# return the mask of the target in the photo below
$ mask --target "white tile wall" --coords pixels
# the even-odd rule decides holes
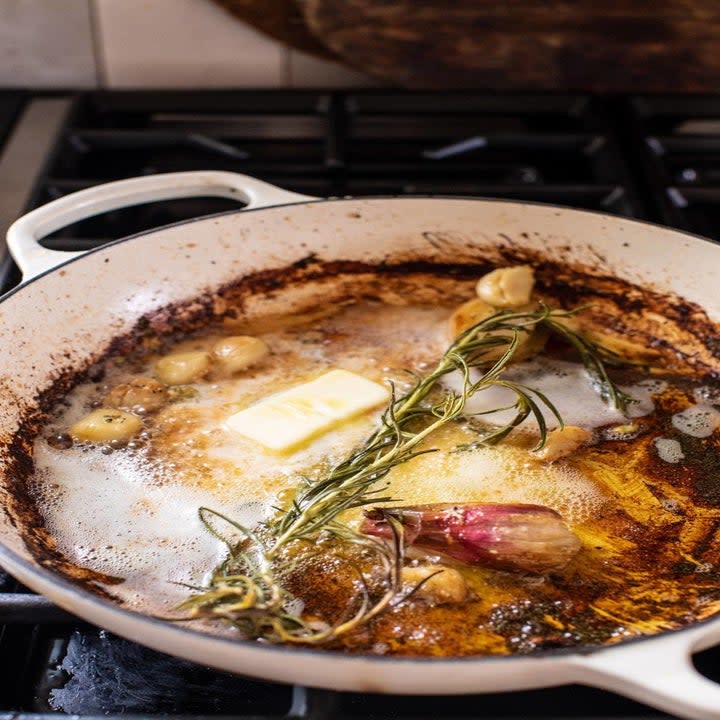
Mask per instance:
[[[231,17],[221,8],[208,0],[93,0],[95,4],[102,81],[108,86],[118,88],[141,87],[279,87],[286,83],[286,58],[281,46]]]
[[[0,87],[57,87],[80,88],[92,87],[97,84],[96,65],[94,56],[89,0],[0,0]]]

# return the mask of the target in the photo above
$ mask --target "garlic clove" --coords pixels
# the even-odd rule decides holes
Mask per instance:
[[[212,354],[218,366],[228,374],[234,374],[258,363],[268,355],[269,349],[266,343],[260,339],[252,336],[231,336],[218,341],[213,345]]]
[[[160,359],[155,366],[155,373],[158,379],[167,385],[181,385],[191,383],[201,379],[209,372],[211,365],[211,357],[209,353],[197,351],[170,354]]]
[[[513,308],[529,303],[534,285],[534,269],[526,264],[517,266],[495,269],[481,278],[476,285],[476,294],[481,300],[495,308]]]

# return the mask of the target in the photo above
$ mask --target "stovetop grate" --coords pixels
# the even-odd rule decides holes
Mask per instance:
[[[6,150],[18,139],[16,118],[52,116],[55,124],[47,127],[48,153],[36,168],[21,168],[26,190],[13,215],[76,190],[123,177],[193,169],[221,169],[252,174],[293,191],[322,196],[429,193],[499,197],[553,203],[660,221],[720,238],[720,98],[594,98],[582,96],[483,95],[379,92],[243,92],[107,92],[38,97],[16,93],[0,93],[0,143],[7,138]],[[173,718],[449,718],[666,718],[647,707],[606,692],[577,686],[515,693],[422,698],[329,692],[241,678],[161,655],[81,623],[0,573],[0,718],[38,720],[71,713],[85,718],[166,714]],[[152,227],[238,207],[234,202],[211,197],[163,202],[109,213],[56,232],[44,242],[55,249],[84,249]],[[697,656],[698,666],[709,676],[720,680],[720,650],[711,650]],[[20,281],[18,271],[6,257],[0,265],[0,292]]]
[[[195,169],[229,170],[253,175],[290,190],[316,196],[434,194],[469,195],[555,203],[642,218],[644,210],[628,174],[604,103],[582,96],[470,96],[459,94],[318,93],[298,92],[196,93],[96,93],[73,96],[51,158],[34,190],[31,204],[40,204],[85,187],[125,177]],[[117,211],[68,227],[47,239],[46,246],[58,249],[86,248],[141,230],[236,207],[232,200],[195,197]],[[6,265],[0,283],[17,282],[19,275]]]
[[[720,97],[636,97],[630,103],[631,125],[639,140],[635,145],[644,181],[651,189],[654,208],[662,222],[704,236],[720,240]]]

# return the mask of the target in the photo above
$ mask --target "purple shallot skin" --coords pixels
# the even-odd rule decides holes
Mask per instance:
[[[504,570],[540,574],[560,570],[565,567],[581,548],[580,541],[567,525],[559,513],[549,507],[530,504],[437,504],[390,508],[375,508],[366,512],[359,531],[366,534],[390,539],[393,533],[388,520],[395,519],[403,526],[405,545],[451,557],[467,564]]]

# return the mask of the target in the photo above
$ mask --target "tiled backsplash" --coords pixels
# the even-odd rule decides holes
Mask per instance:
[[[374,85],[373,81],[363,74],[285,47],[231,16],[210,0],[0,0],[0,87],[74,88],[103,87],[117,88],[322,87],[345,87]]]
[[[93,44],[92,19],[88,0],[0,0],[0,86],[77,87],[84,88],[96,86],[98,75]]]

